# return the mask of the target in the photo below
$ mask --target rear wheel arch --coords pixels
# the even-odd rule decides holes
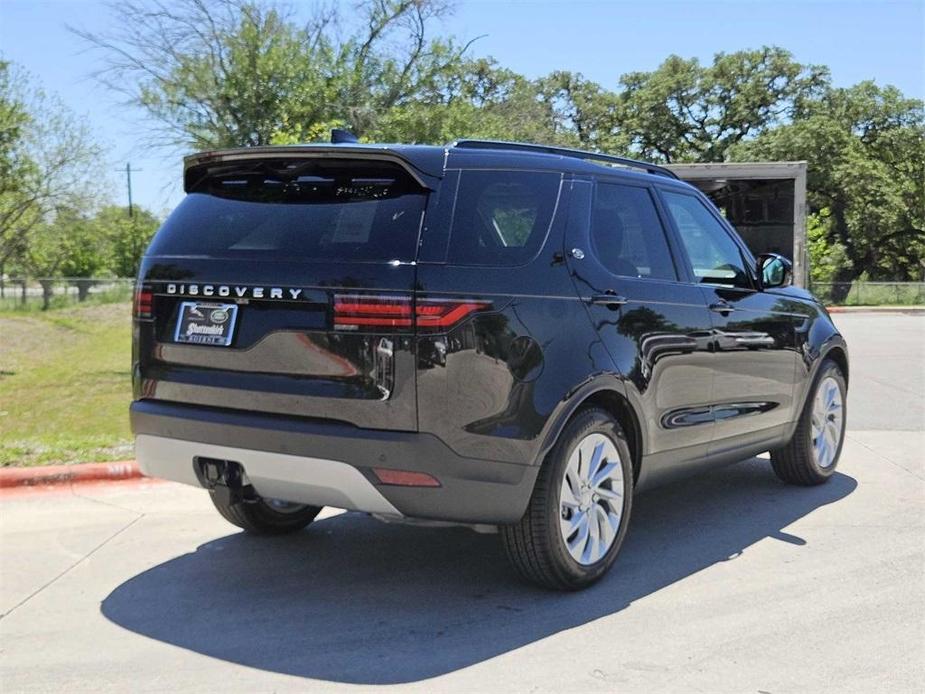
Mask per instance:
[[[600,390],[593,393],[582,402],[576,412],[586,407],[599,407],[610,413],[621,426],[626,435],[632,458],[632,462],[634,482],[638,481],[640,471],[642,455],[642,432],[638,417],[629,403],[622,395],[612,390]]]
[[[614,417],[621,426],[626,436],[632,459],[634,482],[638,480],[640,471],[643,451],[643,433],[639,417],[625,396],[616,390],[605,386],[582,393],[580,397],[574,397],[570,408],[558,418],[557,424],[547,437],[538,460],[539,465],[559,438],[566,427],[581,411],[594,407],[600,408]]]
[[[846,351],[840,346],[836,345],[831,348],[821,355],[820,364],[826,359],[832,360],[839,368],[847,385],[849,381],[849,365]]]

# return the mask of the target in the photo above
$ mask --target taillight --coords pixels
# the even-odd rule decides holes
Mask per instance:
[[[419,299],[412,309],[412,301],[409,297],[350,295],[335,295],[334,304],[334,325],[336,329],[347,330],[358,330],[366,328],[410,328],[416,325],[419,329],[428,330],[447,329],[458,323],[471,314],[492,307],[490,302],[478,300],[438,299]]]
[[[376,296],[335,295],[334,306],[334,325],[336,329],[355,330],[365,327],[409,327],[413,326],[411,298],[402,297]]]
[[[434,299],[430,300],[419,301],[416,307],[417,327],[424,329],[430,328],[434,329],[451,327],[472,313],[490,308],[490,302],[480,301]]]
[[[148,287],[140,286],[135,289],[133,314],[135,318],[144,319],[150,319],[153,315],[153,293]]]

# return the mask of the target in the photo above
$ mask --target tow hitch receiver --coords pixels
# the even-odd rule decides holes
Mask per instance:
[[[255,503],[259,498],[254,489],[249,483],[243,468],[239,462],[196,456],[193,460],[194,471],[201,485],[212,493],[219,502],[227,504],[248,503]]]

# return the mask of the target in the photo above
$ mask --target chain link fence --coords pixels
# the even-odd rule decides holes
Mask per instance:
[[[925,282],[893,282],[871,281],[857,281],[853,282],[813,282],[810,289],[825,305],[860,306],[897,305],[925,305]]]
[[[127,278],[0,278],[0,311],[30,311],[59,308],[71,305],[86,303],[113,303],[132,300],[135,279]]]

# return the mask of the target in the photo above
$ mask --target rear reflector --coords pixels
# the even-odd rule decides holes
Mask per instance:
[[[424,487],[440,487],[441,485],[437,479],[426,473],[407,471],[378,468],[373,468],[373,472],[382,484],[401,486]]]
[[[144,319],[151,318],[153,314],[153,293],[149,288],[143,287],[138,287],[135,292],[133,313],[135,318],[140,318]]]
[[[336,329],[347,330],[356,330],[373,327],[390,328],[410,328],[416,326],[422,330],[447,329],[457,324],[472,313],[490,308],[492,303],[486,301],[463,299],[419,299],[413,309],[411,297],[387,296],[335,295],[334,308],[334,325]]]

